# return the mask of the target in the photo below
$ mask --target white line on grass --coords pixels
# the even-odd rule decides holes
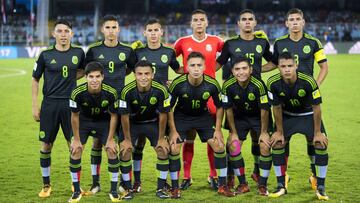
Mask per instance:
[[[14,73],[4,74],[0,74],[0,78],[5,78],[17,76],[24,75],[26,74],[26,71],[21,69],[9,68],[0,68],[0,70],[4,70],[12,72],[16,72]]]

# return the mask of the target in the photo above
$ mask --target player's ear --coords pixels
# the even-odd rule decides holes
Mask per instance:
[[[289,28],[288,20],[286,20],[285,23],[286,27]]]

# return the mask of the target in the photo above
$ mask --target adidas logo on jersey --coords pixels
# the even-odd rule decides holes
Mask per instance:
[[[181,96],[184,98],[188,98],[188,95],[186,93]]]
[[[288,52],[287,48],[285,48],[281,51],[284,52]]]
[[[51,64],[56,64],[57,63],[55,59],[52,59],[50,63]]]
[[[135,100],[131,103],[134,104],[138,104],[138,102],[139,101]]]
[[[237,52],[241,52],[241,50],[242,49],[238,48],[234,51]]]
[[[235,99],[239,99],[241,98],[237,95],[233,98]]]
[[[192,52],[193,51],[191,47],[190,46],[187,50],[188,52]]]
[[[286,93],[282,92],[278,95],[283,96],[285,96],[285,94]]]
[[[145,56],[140,59],[142,60],[147,60]]]
[[[104,59],[104,57],[102,53],[98,58],[100,59]]]

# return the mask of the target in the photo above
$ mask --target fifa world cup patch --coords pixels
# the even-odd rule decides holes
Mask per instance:
[[[313,90],[312,97],[313,95],[313,99],[317,99],[317,98],[321,97],[319,89],[318,89],[314,91]]]
[[[75,101],[71,100],[69,100],[69,106],[73,108],[77,108],[77,103]]]
[[[261,104],[268,103],[268,99],[267,95],[264,95],[260,97],[260,100]]]
[[[123,100],[119,100],[119,107],[122,108],[127,108],[127,102]]]
[[[221,100],[225,103],[229,102],[228,101],[228,97],[225,95],[221,94]]]
[[[166,107],[170,106],[170,97],[164,100],[164,107]]]
[[[268,92],[268,96],[270,100],[273,100],[273,95],[269,90]]]

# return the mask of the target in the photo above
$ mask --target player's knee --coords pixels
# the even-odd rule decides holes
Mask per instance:
[[[269,156],[270,154],[270,148],[265,145],[265,144],[261,142],[260,145],[260,151],[261,155],[265,156]]]
[[[71,151],[71,158],[76,159],[80,159],[82,155],[82,148],[79,148],[75,149]]]
[[[326,146],[322,146],[321,144],[317,142],[317,144],[316,142],[314,146],[315,148],[316,149],[326,149]]]
[[[42,142],[41,147],[41,151],[44,152],[51,152],[52,148],[53,145],[50,143],[48,143]]]
[[[155,149],[157,156],[158,157],[162,159],[166,159],[168,156],[168,151],[166,150],[162,147],[156,147]]]
[[[209,139],[208,142],[209,146],[210,145],[214,152],[220,153],[224,151],[225,149],[224,145],[220,143],[217,139]]]
[[[276,142],[278,143],[274,143],[276,144],[271,148],[274,149],[281,149],[285,147],[286,143]]]
[[[170,147],[171,154],[175,155],[180,153],[181,145],[182,144],[172,144]]]
[[[229,145],[229,152],[231,156],[235,156],[239,154],[240,154],[241,150],[241,142],[238,140],[234,140],[230,142]]]

